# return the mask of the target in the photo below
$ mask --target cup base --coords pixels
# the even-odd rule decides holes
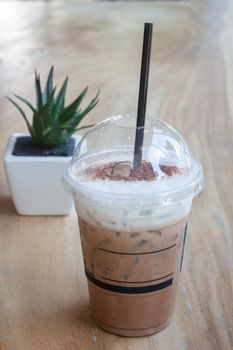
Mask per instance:
[[[140,337],[152,335],[161,331],[167,327],[168,327],[171,321],[171,319],[159,325],[152,327],[144,329],[126,329],[114,327],[104,324],[100,321],[96,319],[95,320],[96,324],[103,330],[109,333],[126,337]]]

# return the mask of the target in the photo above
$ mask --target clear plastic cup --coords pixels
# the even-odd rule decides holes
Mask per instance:
[[[106,176],[92,176],[108,164],[133,164],[136,116],[121,115],[110,118],[98,124],[85,135],[76,149],[72,161],[66,168],[63,181],[67,190],[71,193],[74,199],[78,216],[85,271],[88,283],[91,310],[96,323],[103,329],[112,333],[127,336],[143,336],[158,332],[168,325],[174,312],[178,281],[182,265],[188,215],[191,209],[193,197],[201,191],[203,182],[202,166],[192,156],[183,138],[172,127],[156,118],[146,117],[142,155],[142,161],[151,164],[155,177],[149,180],[133,181],[126,181],[120,177],[113,180]]]

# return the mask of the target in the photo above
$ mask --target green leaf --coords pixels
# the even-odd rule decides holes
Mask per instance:
[[[47,137],[44,138],[44,145],[47,147],[54,147],[63,143],[69,138],[70,138],[75,131],[92,127],[94,126],[94,124],[92,125],[88,125],[81,127],[77,129],[74,129],[70,127],[58,128],[60,127],[49,128],[45,131],[46,135],[45,134],[43,135]]]
[[[65,99],[68,83],[68,76],[64,81],[56,97],[55,96],[55,88],[53,87],[54,79],[54,66],[52,66],[49,71],[44,89],[42,92],[41,86],[40,75],[35,71],[36,106],[34,106],[27,100],[17,95],[14,96],[26,105],[33,113],[32,126],[29,122],[23,109],[13,100],[9,98],[10,102],[14,104],[21,114],[26,122],[29,130],[35,142],[42,147],[54,147],[64,142],[77,130],[81,130],[94,125],[88,125],[78,128],[77,127],[86,114],[95,107],[98,102],[98,98],[99,92],[86,108],[82,110],[80,106],[87,92],[88,88],[87,86],[72,103],[65,107]]]
[[[15,101],[8,97],[5,97],[16,107],[23,117],[27,125],[29,131],[32,137],[34,138],[34,133],[33,129],[28,120],[24,112],[21,108]]]
[[[39,110],[34,113],[33,118],[33,127],[38,144],[43,145],[43,134],[46,129],[50,126],[51,126],[51,120],[50,122],[52,110],[52,106],[55,90],[57,88],[54,88],[48,99],[47,103]]]
[[[95,126],[95,124],[89,124],[91,125],[86,125],[79,128],[76,128],[75,131],[84,130],[82,129],[90,128]]]
[[[67,126],[68,127],[54,127],[54,129],[49,129],[49,127],[46,131],[47,136],[50,133],[54,130],[66,131],[70,133],[75,133],[73,132],[88,128],[95,126],[95,124],[89,124],[91,125],[86,125],[79,128],[75,128]]]
[[[49,72],[47,80],[44,91],[42,96],[43,102],[43,104],[46,104],[47,100],[48,102],[49,97],[51,94],[53,90],[53,76],[54,66],[52,66]]]
[[[99,90],[96,95],[91,101],[89,105],[82,111],[80,111],[79,116],[81,119],[95,107],[99,101],[98,99],[100,92],[100,90]]]
[[[67,77],[64,82],[55,100],[55,101],[52,112],[52,117],[53,121],[56,121],[58,119],[59,115],[61,115],[64,109],[65,100],[66,88],[67,90],[68,77]]]
[[[99,101],[98,98],[100,92],[99,90],[95,97],[91,100],[90,104],[82,111],[75,115],[75,117],[70,120],[70,123],[66,123],[66,125],[68,124],[70,126],[74,128],[78,125],[79,125],[81,121],[87,113],[88,113],[96,106]]]
[[[36,110],[32,105],[30,102],[23,98],[15,94],[14,95],[14,96],[26,104],[32,111],[34,114],[36,111]]]
[[[73,130],[61,130],[57,128],[53,128],[53,129],[49,131],[44,139],[44,146],[47,147],[54,147],[63,143],[73,134]]]
[[[86,87],[81,93],[70,105],[66,107],[62,114],[59,118],[59,122],[62,126],[63,123],[69,122],[73,117],[74,119],[77,110],[79,106],[86,94],[87,93],[88,87]]]
[[[35,86],[36,94],[37,104],[37,108],[38,110],[42,108],[43,106],[43,102],[41,88],[40,80],[40,76],[36,74],[38,73],[35,70]]]

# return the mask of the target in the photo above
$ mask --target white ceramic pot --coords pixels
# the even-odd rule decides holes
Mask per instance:
[[[15,156],[12,154],[16,140],[19,136],[28,136],[28,134],[12,134],[9,139],[6,151],[4,157],[5,170],[9,187],[16,210],[21,215],[68,215],[74,210],[73,198],[65,192],[61,186],[61,180],[65,166],[71,159],[71,157],[60,157],[22,156]],[[77,145],[81,138],[79,135],[73,135],[76,145]]]

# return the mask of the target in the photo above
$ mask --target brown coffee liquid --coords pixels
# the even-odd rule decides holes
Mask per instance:
[[[175,304],[178,278],[182,263],[184,242],[187,225],[187,218],[175,225],[159,230],[154,230],[139,232],[130,232],[109,230],[99,225],[95,226],[79,218],[80,231],[84,260],[85,270],[88,281],[91,311],[98,325],[105,330],[122,336],[142,336],[156,333],[167,326],[175,309]]]

